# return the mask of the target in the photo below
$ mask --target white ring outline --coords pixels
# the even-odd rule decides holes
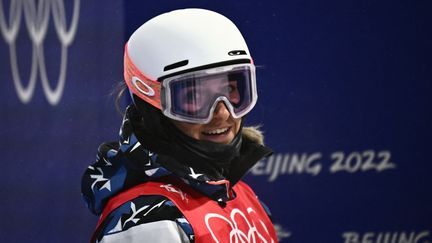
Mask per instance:
[[[230,214],[230,219],[216,213],[207,213],[204,218],[205,224],[207,228],[210,232],[213,239],[216,243],[219,243],[219,240],[213,231],[209,221],[212,219],[220,219],[228,223],[231,230],[229,235],[230,243],[257,243],[257,235],[260,241],[266,243],[268,242],[262,234],[257,228],[255,224],[254,219],[259,221],[260,224],[271,241],[271,243],[275,242],[271,236],[266,226],[263,222],[259,217],[254,217],[253,213],[257,213],[250,207],[247,208],[247,213],[252,220],[252,222],[249,222],[248,217],[245,216],[247,215],[237,208],[233,208]],[[244,221],[249,229],[247,233],[240,230],[236,219],[236,215],[239,215]]]
[[[29,0],[11,0],[10,5],[9,26],[8,26],[3,9],[3,1],[0,0],[0,29],[3,36],[9,46],[11,70],[15,88],[19,98],[24,103],[28,103],[31,99],[34,93],[37,75],[39,69],[43,90],[48,101],[52,106],[57,105],[61,98],[65,85],[67,62],[67,49],[74,39],[77,27],[79,15],[80,0],[74,0],[74,4],[71,24],[68,31],[66,24],[66,14],[63,0],[39,0],[36,7],[35,1]],[[48,28],[50,13],[50,9],[53,14],[53,20],[57,35],[61,45],[60,69],[56,87],[52,90],[47,75],[43,44]],[[21,21],[22,12],[24,12],[24,16],[26,28],[32,43],[32,61],[29,81],[26,87],[22,83],[18,66],[15,41],[17,37]]]

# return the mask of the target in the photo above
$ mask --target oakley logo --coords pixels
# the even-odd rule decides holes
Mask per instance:
[[[246,51],[242,50],[235,50],[231,51],[227,54],[230,56],[246,55],[247,55]]]
[[[65,84],[67,63],[68,47],[72,42],[75,36],[79,15],[80,0],[75,0],[74,4],[72,18],[69,29],[67,29],[65,6],[63,0],[41,0],[37,1],[31,0],[18,0],[10,1],[9,16],[9,23],[7,23],[2,0],[0,0],[0,31],[3,37],[9,46],[10,59],[10,63],[14,85],[19,98],[21,102],[27,103],[31,100],[34,93],[38,73],[41,80],[44,93],[49,103],[54,106],[58,104],[61,98]],[[44,47],[43,43],[47,33],[49,22],[51,14],[52,16],[57,36],[61,44],[60,70],[56,86],[53,90],[48,79],[44,53]],[[24,86],[21,81],[21,77],[17,59],[16,42],[23,14],[24,16],[25,25],[30,39],[32,43],[32,48],[31,67],[28,84]]]
[[[254,221],[260,218],[255,215],[254,216],[255,212],[250,206],[247,210],[248,218],[245,213],[240,210],[235,208],[231,211],[229,219],[221,215],[214,213],[210,213],[206,214],[205,219],[205,223],[212,236],[213,240],[216,242],[226,242],[228,238],[230,243],[244,242],[251,243],[261,242],[268,243],[275,242],[275,240],[271,237],[267,228],[264,223],[260,220],[257,222]],[[214,226],[215,229],[220,228],[221,225],[227,225],[231,230],[229,235],[217,235],[213,229]],[[252,222],[249,221],[250,218]]]
[[[137,89],[142,93],[145,95],[149,96],[153,96],[155,95],[155,91],[147,84],[138,78],[136,77],[132,77],[132,82]],[[142,86],[144,86],[146,90],[142,89]]]

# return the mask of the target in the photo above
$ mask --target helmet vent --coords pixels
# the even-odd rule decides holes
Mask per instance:
[[[246,55],[247,55],[246,51],[242,50],[235,50],[228,52],[228,55],[231,56]]]
[[[184,60],[182,61],[181,61],[168,65],[164,67],[164,71],[166,71],[174,69],[179,67],[186,66],[188,64],[188,60]]]

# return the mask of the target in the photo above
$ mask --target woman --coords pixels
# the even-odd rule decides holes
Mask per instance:
[[[185,9],[162,14],[145,23],[133,33],[125,47],[124,79],[134,102],[126,110],[120,134],[120,142],[102,144],[99,148],[97,162],[88,168],[83,177],[82,192],[90,210],[96,214],[102,214],[91,242],[277,242],[276,235],[268,214],[251,189],[239,179],[258,161],[272,152],[263,145],[263,137],[257,129],[243,126],[243,118],[255,105],[257,98],[254,66],[244,39],[235,25],[225,17],[217,13],[201,9]]]

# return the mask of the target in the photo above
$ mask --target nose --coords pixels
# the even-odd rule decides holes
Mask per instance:
[[[214,111],[213,116],[213,120],[227,120],[230,116],[231,115],[228,109],[223,101],[219,101]]]

